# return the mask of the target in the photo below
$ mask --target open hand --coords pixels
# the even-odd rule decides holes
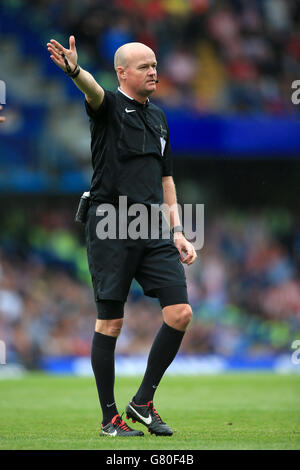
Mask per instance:
[[[51,39],[49,43],[47,43],[48,50],[51,54],[50,57],[56,65],[57,65],[61,68],[66,72],[66,66],[63,55],[64,54],[67,60],[72,71],[76,68],[77,62],[78,57],[75,44],[75,37],[70,35],[69,40],[69,49],[64,48],[60,43],[53,39]]]

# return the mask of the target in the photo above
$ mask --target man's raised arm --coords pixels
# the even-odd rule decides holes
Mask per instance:
[[[97,110],[102,103],[104,96],[104,90],[96,81],[90,73],[80,68],[77,62],[78,57],[75,44],[75,37],[70,35],[69,42],[69,49],[64,48],[60,43],[53,39],[51,39],[47,46],[50,53],[50,57],[54,63],[60,67],[67,75],[71,77],[75,84],[84,94],[87,101],[93,110]]]

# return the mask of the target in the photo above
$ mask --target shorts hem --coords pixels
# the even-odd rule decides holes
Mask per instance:
[[[145,291],[144,290],[144,295],[151,297],[153,297],[157,298],[157,296],[156,291],[160,289],[170,288],[179,287],[183,287],[187,288],[187,286],[185,283],[182,283],[178,284],[169,284],[161,286]]]
[[[100,320],[110,320],[122,318],[124,317],[124,302],[122,301],[118,301],[111,299],[103,299],[101,300],[96,302],[97,314],[97,318]]]
[[[109,300],[123,302],[125,303],[127,300],[128,295],[126,298],[120,296],[106,295],[101,295],[101,297],[97,297],[95,300],[96,303],[100,302],[104,300]]]

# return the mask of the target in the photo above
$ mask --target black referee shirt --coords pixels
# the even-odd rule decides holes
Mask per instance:
[[[168,124],[163,111],[148,100],[146,104],[142,104],[129,97],[119,89],[115,92],[105,90],[103,103],[97,111],[93,111],[85,100],[86,111],[90,119],[91,143],[93,174],[91,188],[91,198],[93,202],[104,202],[117,203],[119,196],[128,196],[128,203],[161,204],[163,200],[162,177],[172,175],[172,164]]]

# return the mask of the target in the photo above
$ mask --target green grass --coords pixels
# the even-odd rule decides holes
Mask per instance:
[[[143,426],[137,423],[132,427],[145,430],[145,438],[122,438],[98,437],[100,415],[97,396],[93,378],[84,378],[49,376],[41,374],[31,374],[20,379],[0,381],[0,449],[104,449],[108,450],[157,449],[189,450],[202,449],[300,449],[300,375],[279,375],[262,373],[260,374],[239,374],[187,377],[165,377],[156,393],[155,404],[162,417],[176,431],[172,437],[161,437],[151,436]],[[139,378],[116,378],[116,397],[121,413],[139,385]]]

